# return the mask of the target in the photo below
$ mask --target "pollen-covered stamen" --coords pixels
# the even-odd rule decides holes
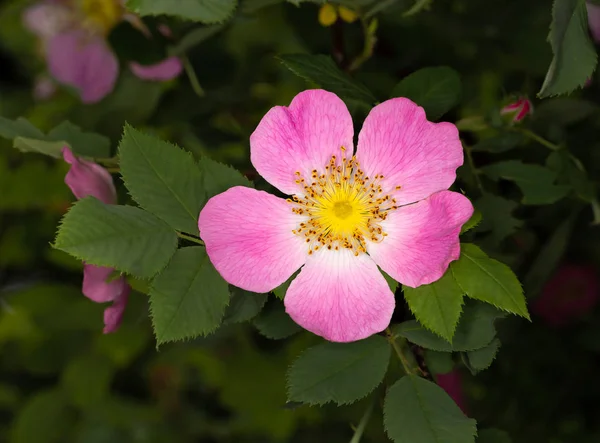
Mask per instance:
[[[296,172],[296,183],[300,186],[302,194],[295,195],[287,201],[293,205],[292,212],[307,218],[292,233],[304,237],[310,254],[322,248],[337,250],[341,248],[350,249],[357,255],[366,251],[366,241],[381,242],[386,235],[381,225],[391,211],[397,209],[396,200],[385,194],[380,183],[384,176],[379,174],[372,177],[366,176],[355,156],[347,159],[345,147],[341,147],[342,153],[340,159],[334,154],[325,168],[325,173],[321,174],[316,170],[312,171],[310,177],[303,177],[300,172]],[[401,188],[397,185],[396,190]]]

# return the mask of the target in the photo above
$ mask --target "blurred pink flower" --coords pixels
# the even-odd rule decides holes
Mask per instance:
[[[119,63],[117,58],[106,39],[111,30],[122,20],[132,21],[146,35],[150,34],[141,21],[125,11],[120,0],[86,0],[80,1],[44,0],[26,9],[23,15],[23,22],[26,28],[38,36],[41,42],[50,74],[59,82],[77,89],[83,103],[92,104],[100,101],[114,89],[119,73]],[[181,63],[179,59],[172,60],[168,58],[155,65],[131,70],[142,79],[158,81],[170,80],[181,73]]]
[[[581,318],[593,308],[597,302],[600,295],[600,283],[597,270],[588,265],[565,264],[559,268],[545,285],[540,295],[532,304],[532,312],[543,319],[546,323],[553,327],[561,327],[569,324]]]
[[[513,122],[519,122],[525,118],[529,114],[533,113],[533,109],[531,101],[525,97],[519,97],[516,101],[505,106],[501,109],[500,114],[503,115],[514,115]]]
[[[600,6],[587,2],[586,4],[587,8],[588,20],[588,26],[593,38],[596,42],[600,42]]]
[[[466,415],[467,412],[466,401],[463,390],[461,373],[456,368],[452,371],[445,374],[436,374],[436,380],[437,384],[448,393],[448,394]]]
[[[56,83],[50,77],[45,75],[41,75],[36,79],[34,83],[33,96],[36,101],[44,101],[49,99],[56,93],[57,87]]]
[[[285,282],[297,269],[302,268],[287,290],[284,301],[287,313],[302,327],[331,341],[344,342],[359,340],[381,331],[388,326],[395,304],[394,295],[378,267],[404,285],[415,287],[438,280],[460,253],[459,230],[472,214],[473,206],[462,194],[446,190],[456,179],[456,170],[463,162],[463,150],[456,127],[449,123],[432,123],[427,120],[424,110],[405,97],[384,101],[371,110],[359,134],[356,155],[354,151],[352,118],[343,101],[334,94],[323,90],[308,90],[297,95],[288,107],[276,106],[265,115],[250,138],[251,160],[260,175],[285,194],[294,195],[286,200],[267,193],[240,186],[234,187],[210,199],[200,213],[199,228],[210,260],[226,281],[243,289],[255,292],[268,292]]]
[[[82,290],[83,294],[91,300],[98,303],[114,302],[106,308],[104,314],[104,333],[114,332],[120,326],[131,288],[127,283],[125,278],[121,276],[109,282],[107,280],[114,271],[113,268],[84,264],[84,270]],[[78,200],[91,195],[106,204],[116,204],[117,200],[116,191],[111,176],[107,170],[95,163],[77,158],[67,146],[63,150],[63,158],[71,167],[65,178],[65,182]]]

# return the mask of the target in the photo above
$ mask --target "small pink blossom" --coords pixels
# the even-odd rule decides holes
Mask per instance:
[[[505,106],[501,109],[500,114],[503,115],[514,115],[513,120],[516,123],[521,121],[529,114],[533,113],[533,109],[531,101],[525,97],[519,97],[516,101]]]
[[[284,301],[287,313],[304,328],[331,341],[344,342],[359,340],[387,328],[395,306],[394,296],[379,268],[404,285],[415,287],[438,280],[460,253],[459,234],[461,227],[474,212],[470,201],[460,193],[446,191],[456,178],[456,170],[463,162],[463,151],[456,127],[449,123],[432,123],[427,121],[424,110],[406,98],[391,99],[375,107],[366,119],[358,138],[358,148],[354,154],[352,119],[345,105],[335,94],[322,90],[310,90],[299,93],[288,107],[275,106],[263,118],[250,138],[251,160],[258,172],[275,187],[292,197],[286,200],[264,192],[244,187],[234,187],[210,199],[199,215],[199,228],[210,260],[226,281],[249,291],[268,292],[281,285],[298,269],[303,268],[288,288]]]
[[[540,295],[532,304],[532,311],[552,327],[563,327],[581,318],[595,306],[600,296],[600,283],[597,270],[586,265],[565,264],[559,268],[546,284]]]
[[[466,402],[462,384],[462,380],[461,373],[456,369],[446,374],[436,374],[436,383],[449,395],[465,414],[467,413]]]
[[[88,264],[84,264],[84,270],[82,290],[83,294],[91,300],[98,303],[114,302],[106,308],[104,314],[104,333],[114,332],[120,326],[131,288],[124,277],[119,277],[109,282],[107,280],[113,272],[114,268],[102,267]],[[97,164],[83,159],[77,158],[67,146],[63,150],[63,158],[71,167],[65,178],[65,182],[78,200],[91,195],[106,204],[116,204],[117,200],[116,190],[113,183],[112,178],[108,171]]]

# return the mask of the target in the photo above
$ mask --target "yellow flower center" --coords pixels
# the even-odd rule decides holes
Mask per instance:
[[[117,0],[82,0],[82,11],[88,24],[105,34],[109,33],[110,31],[122,18],[123,11],[121,6]]]
[[[365,176],[355,156],[349,159],[345,157],[345,148],[342,147],[343,155],[340,162],[334,154],[326,167],[324,174],[319,175],[314,169],[309,180],[305,179],[300,172],[296,172],[297,182],[303,189],[303,195],[296,195],[286,201],[293,205],[292,212],[306,217],[306,221],[301,222],[298,228],[292,231],[296,235],[302,236],[308,244],[309,254],[323,247],[336,250],[343,248],[352,250],[355,255],[366,252],[366,241],[381,242],[387,234],[383,230],[380,223],[385,220],[390,212],[398,208],[395,198],[385,195],[379,182],[385,177],[379,174],[373,177]]]

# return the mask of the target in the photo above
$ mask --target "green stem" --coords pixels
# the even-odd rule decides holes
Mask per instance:
[[[364,35],[364,45],[362,53],[355,58],[352,62],[348,69],[349,71],[353,71],[357,69],[364,63],[372,57],[375,45],[377,41],[376,34],[377,23],[375,18],[368,23],[365,19],[361,19],[361,24],[363,29]]]
[[[477,186],[481,194],[485,194],[485,191],[479,175],[479,172],[476,167],[473,159],[471,149],[469,146],[465,146],[464,148],[467,159],[468,164],[471,171],[474,177]]]
[[[530,130],[523,128],[514,128],[513,130],[520,133],[529,138],[550,149],[550,150],[557,151],[561,149],[561,147],[549,141],[538,135]]]
[[[396,340],[396,338],[391,331],[389,327],[385,330],[387,337],[388,341],[391,345],[399,359],[406,374],[409,375],[413,373],[411,366],[406,357],[402,351],[401,347]]]
[[[367,408],[360,421],[350,442],[351,443],[359,443],[373,411],[375,401],[373,399]]]
[[[204,97],[205,93],[198,80],[196,73],[187,56],[182,56],[182,61],[187,75],[190,81],[192,88],[198,97]]]
[[[408,17],[416,14],[422,10],[429,6],[432,1],[433,0],[417,0],[416,2],[410,9],[403,13],[402,17]]]
[[[204,242],[200,239],[194,236],[189,235],[181,232],[177,232],[177,236],[181,238],[198,244],[204,246]]]

